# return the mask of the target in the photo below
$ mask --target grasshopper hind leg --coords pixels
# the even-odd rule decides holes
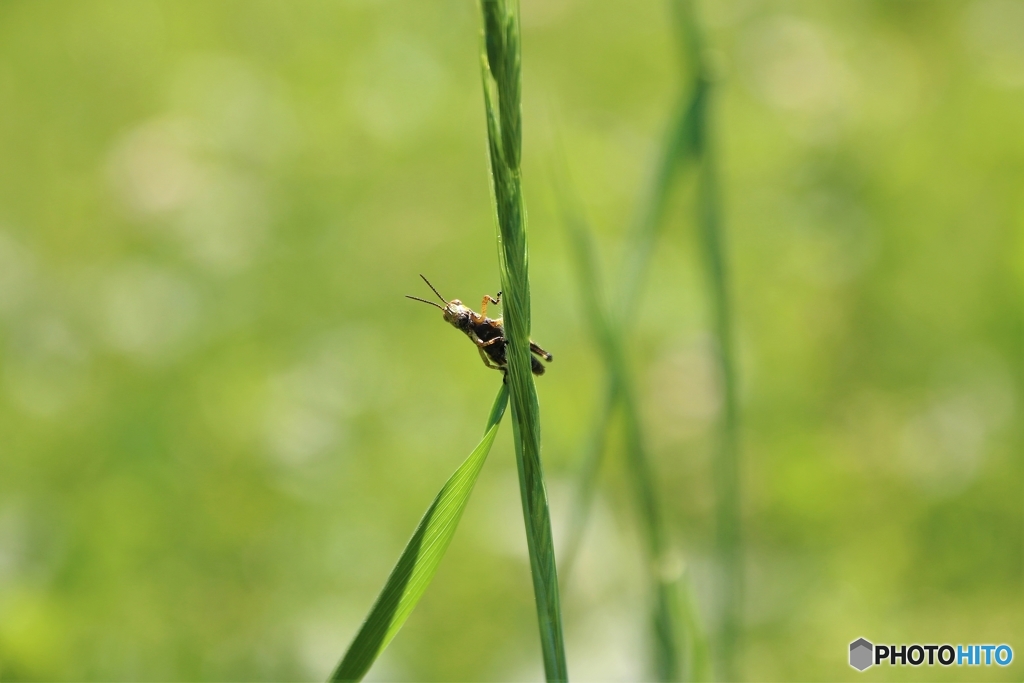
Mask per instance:
[[[541,348],[541,347],[531,340],[530,344],[530,348],[531,352],[540,356],[547,362],[551,362],[553,358],[552,354]]]

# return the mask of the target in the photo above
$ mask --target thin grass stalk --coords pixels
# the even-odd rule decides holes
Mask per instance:
[[[690,66],[699,98],[695,98],[693,142],[698,175],[696,220],[708,290],[713,330],[717,344],[716,360],[723,393],[723,414],[720,422],[713,477],[715,493],[716,552],[720,573],[720,625],[715,659],[720,679],[730,681],[737,678],[743,606],[743,569],[740,500],[740,474],[739,419],[735,354],[732,329],[732,306],[730,298],[715,156],[709,128],[711,84],[693,0],[673,0],[672,5],[676,25],[684,47],[683,58]]]
[[[707,149],[706,120],[709,86],[691,1],[676,0],[672,3],[684,62],[692,74],[667,134],[645,203],[629,239],[615,316],[610,319],[602,314],[591,293],[597,291],[596,267],[580,213],[566,215],[588,318],[610,374],[609,394],[600,414],[610,416],[618,406],[624,409],[629,466],[645,532],[655,597],[654,625],[656,669],[663,680],[674,679],[681,674],[702,679],[707,675],[707,644],[699,625],[685,576],[675,583],[663,575],[665,543],[649,461],[622,351],[625,323],[638,301],[674,183],[689,162],[699,166],[698,228],[707,269],[715,332],[720,342],[719,363],[727,400],[715,473],[717,549],[723,571],[723,628],[718,649],[720,674],[731,679],[739,628],[741,584],[738,502],[738,429],[728,304],[717,199],[712,167]],[[601,451],[591,447],[575,502],[568,549],[573,559],[583,531],[593,494]],[[683,625],[687,632],[685,666],[681,662],[674,590],[681,587],[685,590]],[[591,437],[591,443],[602,443],[605,435]],[[606,430],[609,419],[597,428]]]
[[[619,297],[613,322],[618,327],[624,326],[640,297],[660,230],[664,223],[664,217],[671,191],[681,173],[694,158],[697,132],[697,117],[705,92],[700,80],[692,85],[684,85],[674,114],[664,136],[659,159],[647,190],[647,199],[642,205],[626,246]]]
[[[675,584],[674,601],[677,613],[681,615],[685,637],[683,681],[707,681],[711,679],[711,668],[710,651],[706,633],[702,626],[693,594],[692,582],[687,570]]]
[[[721,575],[720,581],[721,621],[717,650],[717,661],[720,679],[728,681],[736,679],[742,620],[743,570],[740,500],[740,463],[737,383],[731,322],[731,303],[729,294],[714,157],[710,150],[706,122],[706,105],[701,117],[700,138],[701,157],[698,192],[698,224],[710,295],[713,326],[717,343],[716,356],[723,393],[723,413],[719,429],[719,441],[713,469],[716,505],[716,548]]]
[[[669,561],[666,538],[653,471],[643,435],[643,430],[632,389],[632,381],[623,350],[628,321],[638,302],[673,188],[682,171],[693,158],[696,150],[698,117],[706,94],[701,81],[697,81],[691,92],[683,94],[666,136],[646,203],[634,230],[623,270],[623,281],[617,314],[613,319],[608,367],[615,377],[614,385],[618,387],[625,423],[627,460],[646,541],[649,575],[654,595],[652,622],[655,670],[661,681],[680,680],[684,670],[684,653],[680,651],[682,624],[672,596],[675,578],[665,574]]]
[[[560,576],[564,586],[571,576],[580,550],[588,516],[596,489],[598,474],[607,449],[608,427],[619,404],[619,392],[613,381],[608,381],[601,405],[594,418],[583,454],[572,505],[560,562],[562,567]]]
[[[684,86],[672,121],[666,134],[646,202],[634,229],[630,246],[626,250],[619,306],[613,321],[610,368],[617,378],[624,415],[628,462],[646,538],[650,579],[654,590],[653,630],[655,666],[662,681],[679,680],[684,672],[684,653],[680,651],[682,625],[675,598],[677,577],[666,575],[670,557],[655,484],[656,480],[644,441],[643,431],[623,350],[628,322],[638,302],[664,219],[671,192],[683,170],[694,160],[699,142],[700,118],[706,96],[703,79],[695,79],[691,87]],[[683,34],[681,42],[684,51],[696,49],[696,36]]]
[[[567,228],[575,260],[587,320],[607,360],[615,355],[613,346],[622,344],[625,324],[639,300],[672,188],[681,173],[695,156],[698,114],[706,93],[703,81],[697,80],[692,86],[684,85],[676,111],[664,135],[661,151],[643,204],[627,241],[615,316],[606,314],[597,294],[600,290],[589,230],[574,193],[569,185],[564,160],[553,174],[561,204],[563,223]],[[605,443],[606,436],[594,434],[585,453],[580,485],[574,500],[566,558],[573,560],[585,527],[603,449],[593,445]],[[611,417],[620,399],[617,388],[621,379],[613,376],[610,381],[611,389],[596,422],[596,430],[606,431]],[[681,38],[685,49],[690,34],[683,32]]]
[[[612,357],[613,335],[601,294],[603,290],[597,270],[597,260],[590,230],[576,194],[571,185],[564,153],[560,148],[557,163],[551,168],[562,220],[570,246],[570,253],[579,283],[585,318],[605,362]],[[607,371],[607,380],[603,399],[593,421],[582,457],[562,555],[562,581],[567,581],[573,569],[581,544],[596,487],[598,475],[606,450],[609,427],[620,404],[620,395],[617,375]]]
[[[603,444],[612,413],[617,409],[622,410],[625,420],[627,467],[637,503],[653,597],[652,627],[654,647],[655,672],[660,680],[678,680],[681,670],[677,621],[672,608],[671,589],[664,575],[666,540],[655,485],[655,480],[645,448],[641,424],[632,389],[630,375],[622,350],[623,328],[613,328],[601,302],[595,252],[588,228],[566,178],[557,181],[561,188],[563,219],[569,233],[573,259],[581,286],[584,308],[608,374],[608,389],[601,422],[596,423],[593,444]],[[601,450],[594,448],[586,465],[573,510],[573,525],[570,529],[568,552],[574,558],[593,491]]]
[[[499,267],[503,294],[503,312],[508,367],[505,378],[510,390],[515,447],[545,672],[548,681],[564,681],[568,679],[563,637],[559,591],[548,504],[541,463],[540,411],[531,367],[530,336],[530,298],[527,238],[520,172],[521,146],[521,58],[518,2],[514,0],[481,0],[484,28],[482,72],[492,182],[497,214]]]
[[[679,651],[678,618],[674,611],[671,595],[671,583],[675,578],[667,576],[665,570],[668,562],[665,533],[655,486],[655,479],[644,441],[639,415],[628,378],[622,378],[626,381],[621,386],[621,393],[626,436],[628,471],[631,476],[646,542],[649,579],[653,587],[654,599],[652,621],[655,668],[660,681],[679,681],[681,670],[681,657]],[[622,357],[617,360],[622,373]]]

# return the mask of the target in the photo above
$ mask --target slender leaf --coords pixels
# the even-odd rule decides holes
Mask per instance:
[[[508,401],[508,388],[503,384],[492,407],[483,438],[467,458],[443,486],[424,515],[351,645],[331,677],[331,681],[359,681],[404,624],[429,585],[450,542],[495,438]]]
[[[683,642],[680,648],[684,653],[683,681],[707,681],[711,679],[709,645],[696,608],[689,572],[685,571],[672,586],[672,595],[676,613],[681,615],[683,626]]]
[[[481,0],[484,30],[481,62],[492,184],[497,214],[499,267],[503,294],[503,312],[508,367],[505,379],[509,385],[514,437],[528,546],[546,677],[550,682],[568,679],[563,640],[559,591],[548,504],[541,463],[541,437],[539,405],[531,367],[530,337],[531,305],[528,271],[528,250],[520,172],[521,144],[521,73],[518,0]]]
[[[606,451],[608,428],[618,404],[618,389],[609,381],[600,409],[595,415],[592,426],[588,431],[588,436],[578,475],[561,558],[561,579],[565,585],[572,573],[581,545],[589,512],[596,489],[598,474]]]
[[[671,596],[671,579],[664,576],[668,545],[659,506],[654,475],[644,441],[643,432],[633,393],[631,376],[622,351],[625,328],[612,326],[600,300],[600,290],[595,251],[589,230],[565,176],[559,180],[564,222],[567,227],[585,310],[608,374],[608,392],[591,440],[594,450],[590,451],[584,464],[572,514],[567,550],[567,562],[574,561],[592,496],[600,455],[612,412],[622,409],[625,424],[627,471],[634,489],[646,551],[648,574],[652,589],[652,621],[654,668],[660,680],[678,680],[682,670],[678,617]],[[654,228],[649,226],[642,233],[653,244]],[[670,185],[662,183],[660,192],[667,193]],[[665,197],[656,197],[658,203],[665,204]],[[645,246],[637,245],[635,252],[642,252]]]
[[[628,465],[644,530],[654,601],[653,623],[655,668],[661,680],[707,676],[705,647],[692,646],[698,640],[704,642],[691,601],[684,601],[687,612],[681,616],[674,581],[662,572],[668,552],[652,471],[631,386],[631,378],[623,352],[628,321],[638,303],[673,186],[684,168],[697,165],[700,179],[697,222],[708,272],[711,304],[720,346],[719,363],[727,401],[715,471],[717,546],[723,577],[723,624],[718,652],[720,670],[728,679],[734,675],[735,646],[739,628],[741,582],[738,501],[738,428],[724,263],[714,172],[708,146],[706,117],[709,87],[692,0],[674,0],[672,4],[682,57],[690,72],[689,84],[684,84],[675,116],[667,130],[647,195],[627,241],[618,301],[612,315],[606,314],[600,300],[600,287],[591,235],[565,176],[555,174],[587,316],[609,374],[608,390],[588,445],[570,518],[566,566],[572,568],[590,507],[611,416],[619,408],[623,409]]]
[[[638,219],[634,224],[626,247],[620,296],[617,302],[615,324],[621,326],[627,321],[639,298],[660,229],[664,222],[664,215],[672,189],[681,172],[693,161],[696,153],[698,117],[706,91],[704,80],[697,80],[680,95],[676,111],[664,135],[661,152],[648,188],[646,201],[642,204]]]
[[[736,678],[742,619],[743,584],[740,502],[740,467],[738,385],[732,329],[732,305],[728,287],[727,263],[717,182],[716,163],[709,126],[711,80],[696,19],[693,0],[672,0],[675,24],[684,44],[683,57],[689,64],[698,97],[694,98],[692,145],[698,172],[696,221],[707,284],[713,328],[717,344],[717,364],[723,392],[723,411],[713,469],[714,474],[716,532],[716,553],[721,576],[719,588],[721,611],[715,651],[719,678],[730,681]]]
[[[714,475],[716,522],[716,548],[720,570],[721,616],[717,648],[719,676],[725,680],[735,680],[742,618],[742,598],[743,588],[741,523],[740,514],[740,473],[739,420],[736,370],[732,340],[731,311],[716,173],[707,130],[706,103],[702,108],[699,142],[701,161],[698,192],[697,220],[710,295],[713,327],[717,343],[716,359],[723,391],[723,414],[719,427],[719,441],[713,465]]]

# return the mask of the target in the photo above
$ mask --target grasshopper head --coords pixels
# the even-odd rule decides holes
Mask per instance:
[[[443,309],[443,316],[446,321],[461,330],[465,331],[469,326],[472,312],[470,308],[466,306],[458,299],[452,299]]]
[[[445,320],[457,328],[465,332],[469,331],[474,312],[457,299],[449,301],[444,298],[423,275],[419,275],[434,292],[437,296],[445,305],[443,306],[431,301],[408,295],[406,297],[441,309]]]

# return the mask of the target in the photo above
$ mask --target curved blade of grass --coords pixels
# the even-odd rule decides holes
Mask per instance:
[[[734,358],[731,321],[731,306],[727,282],[726,264],[716,177],[713,158],[708,149],[706,118],[702,113],[700,131],[702,158],[698,190],[698,225],[710,296],[714,330],[717,343],[716,359],[723,391],[723,413],[719,428],[718,446],[713,463],[716,521],[716,549],[721,570],[721,618],[716,651],[720,677],[727,681],[736,679],[742,620],[742,599],[743,589],[741,520],[740,515],[740,471],[739,420],[736,369]]]
[[[709,129],[710,85],[707,65],[704,59],[693,0],[672,0],[675,24],[683,39],[684,59],[689,62],[696,89],[702,96],[694,101],[693,151],[698,167],[697,208],[696,220],[709,295],[712,323],[717,343],[717,364],[723,391],[723,414],[719,426],[719,439],[713,465],[714,474],[716,533],[716,553],[721,571],[720,592],[721,613],[715,652],[719,679],[735,680],[741,644],[743,588],[743,550],[740,509],[740,475],[739,414],[737,394],[738,383],[732,332],[732,306],[728,286],[727,264],[714,154]]]
[[[653,472],[644,442],[643,432],[631,385],[631,376],[622,351],[623,326],[613,327],[600,302],[598,270],[591,234],[573,193],[569,188],[567,173],[559,182],[564,222],[568,231],[585,310],[608,374],[608,402],[602,406],[608,417],[618,407],[622,407],[625,426],[627,469],[633,487],[646,549],[648,574],[652,589],[652,621],[654,668],[660,681],[679,680],[682,668],[682,656],[678,634],[679,621],[672,598],[671,581],[664,576],[663,568],[666,564],[667,545]],[[593,494],[599,455],[591,454],[594,462],[585,464],[572,513],[569,541],[570,560],[574,559]],[[659,193],[655,195],[658,204],[664,205],[669,186],[664,177],[669,172],[662,168]],[[654,224],[639,232],[647,243],[647,258],[656,234]],[[603,442],[610,419],[596,425],[599,432],[592,437],[595,443]],[[688,113],[681,128],[689,130],[692,124]],[[638,244],[634,253],[643,254],[646,246]]]
[[[585,316],[592,335],[597,342],[603,357],[606,361],[613,343],[611,338],[612,332],[605,313],[594,245],[578,198],[571,185],[564,152],[559,145],[556,163],[552,165],[552,176],[562,220],[570,246],[570,252],[578,281]],[[605,454],[608,431],[620,399],[617,377],[609,372],[605,394],[592,423],[580,467],[562,556],[563,581],[567,581],[574,565],[581,544],[598,479],[599,470]]]
[[[496,435],[508,401],[508,388],[503,384],[492,407],[483,438],[467,458],[443,486],[424,515],[351,645],[331,677],[331,681],[359,681],[403,625],[429,585],[450,542]]]
[[[706,634],[700,622],[695,603],[689,572],[687,570],[672,587],[676,612],[682,616],[684,642],[681,647],[685,654],[685,663],[683,681],[711,681],[710,652]]]
[[[540,411],[531,367],[530,336],[531,304],[528,271],[528,251],[520,173],[521,141],[521,95],[519,9],[517,0],[481,0],[484,31],[483,39],[482,74],[492,183],[497,214],[499,266],[503,295],[503,314],[508,366],[506,380],[509,386],[514,438],[527,539],[546,677],[550,681],[563,681],[568,679],[563,639],[559,591],[548,504],[540,456]]]
[[[620,291],[620,297],[617,303],[615,323],[620,327],[627,320],[641,292],[654,250],[673,186],[680,174],[695,157],[697,142],[697,120],[706,92],[704,80],[698,80],[680,96],[676,111],[664,135],[660,157],[655,167],[646,200],[642,206],[638,218],[629,235]]]
[[[606,452],[608,428],[618,402],[618,392],[613,383],[609,382],[600,408],[594,417],[582,458],[575,489],[573,502],[560,561],[562,566],[561,577],[564,587],[571,575],[577,559],[596,487],[598,475]]]
[[[690,72],[690,83],[667,132],[646,200],[628,237],[619,296],[613,318],[605,314],[598,300],[598,279],[590,234],[564,174],[554,173],[565,224],[568,230],[587,316],[609,374],[609,393],[599,415],[609,418],[619,404],[624,410],[629,467],[644,522],[655,593],[654,631],[656,668],[664,681],[688,671],[687,677],[707,677],[707,646],[687,591],[681,619],[672,581],[663,577],[660,570],[665,544],[654,493],[653,477],[643,443],[643,434],[631,392],[630,377],[622,352],[628,316],[637,303],[658,236],[672,186],[686,165],[697,165],[699,179],[697,223],[709,286],[713,324],[719,344],[718,364],[725,394],[725,408],[715,465],[716,517],[716,550],[722,570],[722,617],[716,653],[720,675],[730,681],[734,676],[742,607],[742,546],[740,538],[738,416],[735,367],[732,350],[731,318],[717,187],[707,129],[709,87],[692,0],[671,1],[683,59]],[[571,518],[565,565],[572,565],[587,518],[601,456],[608,418],[597,421],[581,472]],[[672,624],[681,622],[689,645],[681,649]],[[685,650],[686,667],[681,666],[681,650]]]

